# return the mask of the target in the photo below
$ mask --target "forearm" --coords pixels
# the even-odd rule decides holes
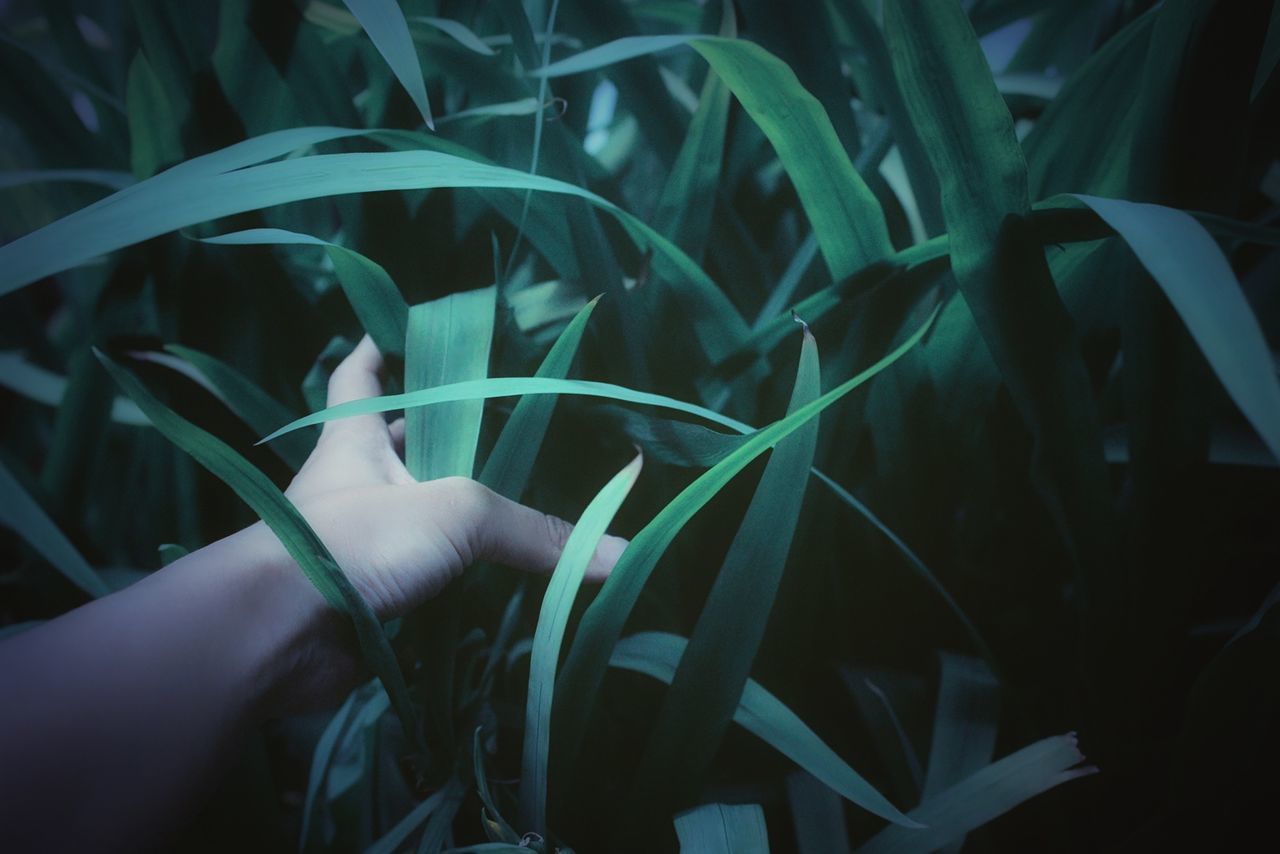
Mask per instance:
[[[278,710],[283,685],[301,671],[317,634],[337,631],[337,622],[266,529],[257,525],[194,553],[125,590],[88,605],[0,644],[0,835],[10,840],[23,836],[30,847],[130,847],[163,830],[156,821],[181,820],[248,726]]]

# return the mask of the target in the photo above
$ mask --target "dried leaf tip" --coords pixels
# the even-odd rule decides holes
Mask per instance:
[[[794,309],[792,309],[791,314],[793,321],[797,323],[802,327],[804,335],[807,337],[812,337],[812,334],[809,325],[798,315]]]

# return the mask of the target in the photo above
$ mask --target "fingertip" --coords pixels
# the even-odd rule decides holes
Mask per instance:
[[[617,536],[605,535],[599,542],[586,573],[587,580],[595,582],[602,582],[609,576],[618,561],[629,544],[628,540]]]

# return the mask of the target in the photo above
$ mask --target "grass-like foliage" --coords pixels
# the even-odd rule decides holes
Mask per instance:
[[[361,0],[221,0],[205,3],[62,1],[0,4],[0,380],[6,413],[0,438],[0,631],[13,631],[117,588],[261,515],[334,607],[352,618],[371,676],[336,712],[278,722],[260,734],[189,836],[192,846],[436,852],[445,850],[944,851],[1236,848],[1264,829],[1276,794],[1280,431],[1280,234],[1279,3],[1229,0],[707,0]],[[407,469],[420,480],[461,475],[579,524],[549,580],[478,565],[418,613],[382,627],[282,490],[329,419],[404,411]],[[327,374],[365,332],[387,356],[386,395],[325,410]],[[632,540],[602,588],[580,583],[605,528]]]

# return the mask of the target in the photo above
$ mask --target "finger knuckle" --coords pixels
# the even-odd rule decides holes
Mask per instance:
[[[566,545],[572,530],[572,525],[559,517],[547,514],[543,518],[548,541],[557,552],[562,551]]]

